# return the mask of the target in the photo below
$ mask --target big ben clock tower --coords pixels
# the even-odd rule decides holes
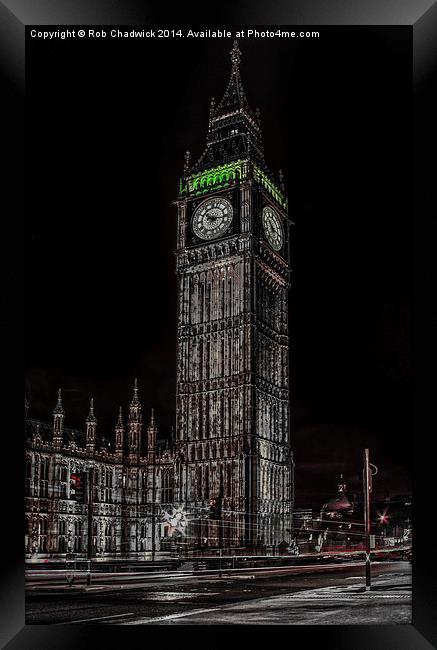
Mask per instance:
[[[293,463],[290,440],[288,297],[290,282],[289,242],[290,223],[282,183],[274,180],[264,161],[259,115],[251,112],[242,86],[240,74],[241,53],[235,41],[231,53],[232,70],[224,96],[217,105],[212,99],[206,147],[198,162],[192,164],[187,153],[178,201],[177,265],[178,287],[177,417],[176,430],[178,499],[185,508],[189,523],[186,541],[190,545],[224,546],[277,544],[289,540],[293,502]]]

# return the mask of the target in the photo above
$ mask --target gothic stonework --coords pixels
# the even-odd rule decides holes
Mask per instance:
[[[27,558],[63,557],[69,552],[84,558],[88,555],[88,503],[75,502],[71,493],[71,474],[84,473],[88,476],[93,468],[92,557],[144,557],[144,553],[165,546],[171,535],[170,525],[163,518],[161,514],[174,508],[174,455],[166,448],[156,449],[157,428],[153,416],[147,429],[147,450],[143,455],[141,440],[141,405],[136,381],[134,393],[129,409],[127,440],[121,409],[115,428],[115,446],[113,451],[103,437],[97,442],[97,420],[92,399],[85,433],[64,427],[65,414],[60,391],[53,415],[53,426],[27,417],[25,505],[25,549]]]
[[[93,470],[92,556],[140,557],[145,551],[165,549],[170,538],[187,547],[226,546],[253,546],[289,542],[294,493],[293,462],[290,435],[288,290],[290,286],[289,220],[281,176],[277,184],[264,160],[259,114],[251,112],[240,79],[240,52],[236,43],[231,52],[232,72],[223,99],[217,104],[212,100],[206,148],[198,161],[192,165],[187,151],[177,202],[178,214],[176,270],[177,276],[177,333],[176,440],[172,449],[157,449],[157,429],[153,412],[143,440],[142,407],[136,382],[125,428],[121,409],[115,426],[113,450],[100,436],[92,399],[84,433],[64,427],[65,412],[60,391],[53,415],[53,426],[27,418],[26,477],[26,556],[58,557],[69,551],[86,558],[88,548],[87,503],[76,503],[70,493],[70,474]],[[220,515],[212,517],[211,503],[220,503]]]
[[[290,538],[293,497],[293,462],[290,442],[288,297],[290,269],[289,262],[289,221],[286,198],[265,164],[258,116],[254,117],[247,102],[240,76],[240,53],[236,42],[231,52],[232,71],[223,99],[217,106],[212,102],[206,148],[198,162],[190,167],[187,159],[180,185],[177,253],[178,301],[177,414],[176,430],[177,492],[189,515],[188,542],[197,545],[215,545],[222,541],[224,545],[277,544]],[[208,519],[210,499],[222,499],[221,531],[218,522]]]

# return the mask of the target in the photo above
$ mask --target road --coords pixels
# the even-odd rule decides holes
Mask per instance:
[[[231,576],[205,575],[194,575],[182,572],[137,579],[135,575],[120,582],[106,580],[107,584],[71,587],[51,585],[36,585],[26,591],[26,624],[84,624],[88,623],[125,624],[151,624],[280,623],[324,623],[363,622],[363,610],[367,611],[369,622],[409,623],[411,619],[411,563],[387,561],[373,564],[372,573],[374,588],[371,594],[364,594],[364,572],[362,563],[338,564],[319,566],[275,568],[271,570],[235,572]],[[350,620],[355,616],[359,615],[359,621]],[[338,613],[332,618],[333,611]]]

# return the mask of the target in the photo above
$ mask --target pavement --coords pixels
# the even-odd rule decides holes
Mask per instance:
[[[143,617],[126,620],[106,620],[106,624],[131,625],[145,624],[220,625],[232,624],[255,625],[291,624],[296,625],[320,625],[407,624],[412,623],[411,575],[387,574],[385,578],[373,581],[371,591],[365,591],[362,580],[358,583],[307,590],[263,598],[258,598],[243,602],[198,609],[157,617]]]

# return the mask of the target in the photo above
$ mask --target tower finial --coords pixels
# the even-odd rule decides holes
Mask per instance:
[[[139,402],[138,397],[138,382],[137,378],[135,378],[134,383],[134,387],[133,396],[131,404],[136,404]]]
[[[120,405],[118,419],[115,428],[115,452],[122,455],[124,446],[124,427],[122,415],[122,408]]]
[[[88,417],[86,421],[88,423],[95,423],[97,422],[94,411],[94,401],[92,397],[90,400],[90,409]]]
[[[151,425],[154,425],[155,424],[154,415],[154,409],[152,406],[151,413]]]
[[[191,155],[189,150],[188,149],[185,153],[184,158],[184,172],[185,174],[188,172],[190,163],[190,157]]]
[[[239,69],[239,65],[241,60],[241,52],[238,46],[238,42],[235,38],[232,49],[230,52],[233,72],[235,72]]]
[[[64,415],[65,412],[62,403],[61,387],[58,390],[58,397],[56,406],[53,413],[55,415]]]

